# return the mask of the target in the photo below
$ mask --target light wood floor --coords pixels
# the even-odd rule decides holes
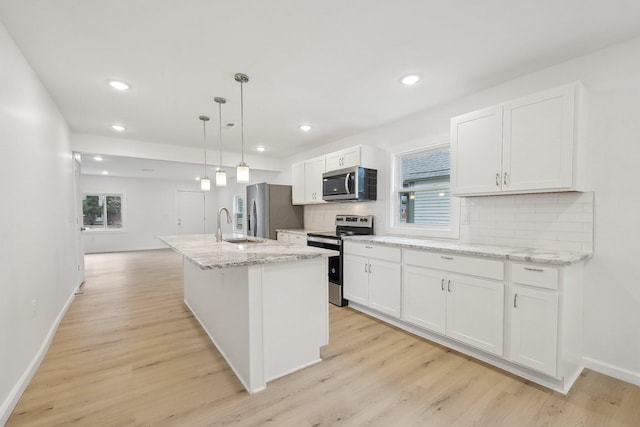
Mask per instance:
[[[43,362],[9,420],[7,426],[153,426],[164,425],[187,426],[332,426],[640,426],[640,388],[590,371],[584,372],[568,396],[563,396],[442,347],[416,337],[347,308],[332,307],[330,311],[331,343],[322,350],[323,362],[270,383],[265,391],[249,396],[182,302],[182,264],[180,255],[166,251],[87,255],[87,281],[68,311]]]

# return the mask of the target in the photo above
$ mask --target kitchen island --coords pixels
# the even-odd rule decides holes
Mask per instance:
[[[335,256],[335,251],[277,242],[272,240],[235,238],[236,244],[229,241],[216,242],[214,235],[177,235],[158,237],[184,257],[184,301],[250,394],[263,390],[268,382],[321,361],[320,348],[328,343],[327,256]]]

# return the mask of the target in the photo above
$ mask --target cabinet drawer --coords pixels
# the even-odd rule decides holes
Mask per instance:
[[[511,263],[511,282],[521,284],[556,290],[558,289],[559,273],[557,268],[536,265],[534,264],[521,264]]]
[[[393,247],[369,244],[356,243],[348,241],[344,241],[344,253],[352,254],[372,258],[381,259],[392,262],[400,262],[401,256],[401,249]]]
[[[289,236],[289,242],[292,243],[299,245],[305,246],[307,243],[306,235],[303,235],[294,233],[290,233]]]
[[[497,280],[504,280],[504,263],[501,261],[448,254],[404,249],[403,254],[405,264],[448,271],[458,273],[489,278]]]

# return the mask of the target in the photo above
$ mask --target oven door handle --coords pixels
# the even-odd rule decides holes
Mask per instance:
[[[339,240],[327,238],[312,236],[307,236],[307,243],[312,242],[326,244],[335,247],[340,247],[342,242]]]

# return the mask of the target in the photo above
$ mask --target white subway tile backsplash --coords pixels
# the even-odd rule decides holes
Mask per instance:
[[[480,243],[510,245],[555,250],[569,250],[589,252],[593,251],[593,192],[587,193],[565,193],[486,197],[475,199],[462,199],[462,205],[470,220],[469,224],[461,228],[459,240]]]

